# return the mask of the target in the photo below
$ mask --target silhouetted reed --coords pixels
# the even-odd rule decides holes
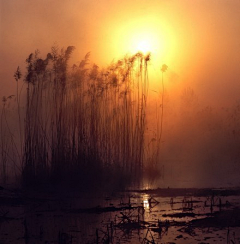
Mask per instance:
[[[27,99],[24,135],[24,158],[23,181],[27,184],[50,182],[79,185],[85,187],[100,187],[105,184],[112,185],[119,187],[139,182],[142,176],[144,160],[144,139],[146,120],[146,107],[148,87],[147,65],[150,57],[140,53],[124,58],[104,69],[100,69],[96,64],[89,66],[89,52],[79,65],[75,65],[69,70],[68,62],[74,47],[70,46],[65,50],[53,47],[51,53],[47,54],[46,59],[39,58],[39,53],[30,54],[27,60],[27,73],[25,78],[27,85]]]
[[[22,172],[21,171],[21,169],[17,162],[21,162],[22,156],[21,152],[18,148],[17,141],[16,143],[15,137],[8,119],[10,115],[11,104],[11,100],[16,96],[13,95],[9,95],[11,96],[4,96],[2,99],[2,107],[0,119],[0,161],[1,165],[0,172],[1,172],[0,176],[1,176],[0,180],[1,184],[6,184],[8,179],[9,179],[9,175],[11,175]]]

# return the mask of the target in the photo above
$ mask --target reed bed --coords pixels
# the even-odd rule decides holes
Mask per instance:
[[[146,158],[145,142],[146,120],[146,108],[148,92],[148,77],[147,72],[150,55],[145,56],[141,53],[126,57],[112,64],[105,69],[101,69],[96,65],[89,65],[89,52],[79,64],[68,68],[68,62],[74,47],[70,46],[66,50],[53,47],[44,60],[39,57],[39,53],[30,54],[27,60],[27,73],[25,79],[27,86],[26,111],[24,129],[23,183],[29,185],[49,182],[78,185],[85,188],[92,187],[103,187],[107,185],[113,185],[121,188],[128,185],[140,184]]]
[[[188,176],[188,169],[195,168],[190,175],[199,175],[199,170],[206,169],[202,175],[207,174],[211,183],[218,171],[224,177],[226,170],[237,179],[239,159],[239,144],[240,106],[238,102],[232,107],[217,109],[209,107],[201,107],[196,94],[191,88],[185,89],[180,100],[176,97],[169,100],[167,95],[167,90],[164,86],[167,66],[163,65],[161,69],[162,74],[159,78],[160,91],[157,96],[156,109],[151,97],[148,102],[148,68],[150,56],[137,53],[114,62],[105,68],[100,68],[96,65],[90,63],[90,55],[86,54],[81,62],[70,67],[69,63],[74,47],[70,46],[66,49],[52,48],[45,58],[41,58],[38,51],[29,55],[26,60],[27,70],[24,78],[18,67],[14,75],[16,87],[16,94],[2,97],[2,106],[0,120],[0,184],[6,185],[12,180],[19,180],[19,174],[25,185],[57,184],[74,185],[84,188],[122,188],[128,186],[147,186],[152,187],[156,180],[183,175]],[[230,163],[231,167],[225,168],[226,162]]]

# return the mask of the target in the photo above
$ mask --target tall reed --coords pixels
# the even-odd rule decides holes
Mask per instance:
[[[109,182],[119,185],[138,183],[142,176],[145,154],[144,147],[146,119],[146,109],[148,86],[147,66],[150,56],[139,53],[132,56],[128,56],[104,69],[100,69],[97,65],[89,65],[89,54],[77,65],[73,65],[72,69],[68,69],[68,62],[74,47],[70,46],[65,50],[54,47],[44,60],[40,58],[38,52],[29,56],[27,60],[27,74],[25,79],[27,84],[27,99],[25,125],[25,142],[23,178],[25,183],[49,181],[79,184],[83,186],[89,186]]]

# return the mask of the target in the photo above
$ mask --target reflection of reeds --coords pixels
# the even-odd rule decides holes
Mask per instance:
[[[40,59],[37,53],[31,54],[27,60],[28,72],[26,77],[27,85],[27,104],[25,124],[25,142],[23,179],[29,183],[35,181],[43,181],[50,179],[59,182],[64,181],[88,186],[97,182],[103,182],[123,184],[136,182],[140,177],[142,173],[144,157],[144,136],[146,121],[145,113],[148,87],[147,68],[149,56],[145,57],[140,53],[130,57],[126,57],[116,63],[111,64],[107,69],[101,70],[95,65],[89,68],[88,63],[89,53],[79,65],[74,65],[70,73],[67,72],[67,65],[70,55],[74,48],[69,46],[66,50],[59,51],[56,47],[47,56],[45,60]]]

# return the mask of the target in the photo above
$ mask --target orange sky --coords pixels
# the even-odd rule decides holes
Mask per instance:
[[[113,1],[105,0],[70,0],[66,1],[48,0],[23,0],[19,1],[13,0],[0,0],[0,95],[9,95],[14,88],[13,73],[19,64],[23,72],[25,67],[24,61],[28,55],[36,49],[40,50],[43,56],[50,51],[51,46],[55,43],[62,47],[73,45],[77,48],[73,56],[73,61],[79,61],[87,52],[91,50],[91,60],[100,66],[109,64],[113,59],[121,58],[127,53],[135,52],[138,40],[149,36],[153,43],[151,69],[153,81],[159,78],[161,65],[165,63],[170,67],[166,78],[171,85],[171,89],[181,89],[188,86],[193,87],[198,95],[205,101],[212,104],[229,102],[231,104],[239,98],[240,80],[240,0],[180,0],[154,0],[150,1],[140,0],[117,0]]]

